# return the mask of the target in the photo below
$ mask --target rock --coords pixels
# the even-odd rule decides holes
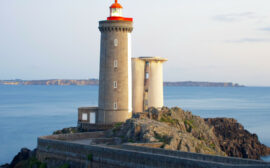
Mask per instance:
[[[53,135],[58,134],[65,134],[78,133],[83,131],[80,130],[76,127],[71,127],[69,128],[63,128],[62,130],[58,130],[53,132]]]
[[[234,119],[230,118],[214,118],[212,119],[205,119],[205,120],[209,125],[214,127],[214,132],[220,144],[221,149],[229,156],[239,157],[253,159],[258,159],[262,156],[270,155],[270,148],[260,143],[256,134],[251,134],[249,131],[245,130],[243,126]]]
[[[179,150],[183,151],[224,156],[229,156],[253,159],[258,159],[262,156],[270,155],[270,148],[260,143],[256,134],[251,134],[240,124],[234,119],[220,118],[208,119],[204,119],[194,115],[190,112],[176,107],[170,108],[164,107],[160,110],[153,108],[149,108],[147,112],[135,114],[132,119],[126,121],[126,123],[108,131],[107,134],[110,137],[117,137],[121,138],[123,142],[150,143],[153,144],[161,143],[160,147],[172,150]]]
[[[3,164],[5,165],[1,165],[0,168],[9,168],[9,164]]]
[[[122,138],[123,142],[155,143],[159,142],[163,142],[162,148],[173,150],[179,150],[189,152],[195,152],[200,153],[217,155],[226,156],[226,155],[220,148],[219,142],[214,134],[213,129],[208,126],[204,121],[204,119],[194,115],[190,112],[186,112],[179,108],[172,108],[170,109],[165,107],[160,110],[154,108],[150,108],[147,113],[137,114],[132,119],[128,120],[121,126],[108,131],[107,135],[114,137],[118,137]]]
[[[18,154],[14,157],[11,163],[8,168],[17,168],[22,167],[18,165],[22,164],[21,162],[29,160],[31,158],[36,156],[36,149],[32,151],[26,148],[22,148]]]

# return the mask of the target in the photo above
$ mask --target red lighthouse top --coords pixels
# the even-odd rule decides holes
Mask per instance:
[[[110,6],[110,8],[123,8],[118,2],[118,0],[115,0],[115,3]]]
[[[110,17],[107,18],[107,20],[116,20],[129,21],[133,21],[133,18],[128,18],[122,17],[122,12],[123,8],[118,2],[118,0],[115,0],[115,3],[110,6]]]

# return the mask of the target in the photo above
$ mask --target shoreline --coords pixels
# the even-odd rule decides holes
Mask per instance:
[[[23,80],[17,79],[15,80],[0,80],[0,85],[44,85],[48,86],[52,85],[57,86],[67,86],[71,85],[78,86],[98,86],[99,84],[99,80],[97,79],[78,80],[66,79],[60,79],[40,80]],[[243,85],[241,85],[237,83],[227,82],[210,82],[190,81],[182,81],[170,82],[166,81],[168,82],[164,82],[164,86],[168,86],[187,87],[246,87]]]

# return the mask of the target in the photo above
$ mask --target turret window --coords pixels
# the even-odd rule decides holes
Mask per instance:
[[[114,102],[114,110],[117,110],[117,102]]]
[[[114,60],[114,68],[117,68],[118,66],[118,61],[116,60]]]
[[[150,73],[146,72],[145,77],[147,79],[149,79],[149,74]]]
[[[118,45],[118,39],[115,39],[114,42],[114,46],[117,47]]]
[[[114,88],[117,88],[117,81],[114,81]]]

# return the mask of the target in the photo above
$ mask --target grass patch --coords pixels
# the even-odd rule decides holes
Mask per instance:
[[[176,119],[174,119],[170,116],[166,115],[162,115],[161,119],[160,117],[160,122],[163,122],[168,123],[172,125],[176,125],[178,122],[178,120]]]
[[[136,142],[132,139],[128,139],[128,142],[130,143],[134,143]]]
[[[123,124],[122,122],[118,122],[120,123],[115,123],[113,129],[113,133],[115,134],[119,129],[120,131],[120,129]]]
[[[216,148],[215,144],[213,143],[211,143],[210,145],[210,149],[211,148],[215,150]]]
[[[88,161],[93,161],[93,154],[88,154],[87,157]]]
[[[170,143],[170,142],[172,138],[173,137],[164,136],[158,135],[160,134],[155,133],[155,137],[158,141],[163,143],[164,144],[160,147],[163,148],[164,148],[165,145]]]
[[[194,127],[195,129],[194,125],[194,121],[192,120],[185,120],[184,123],[186,128],[188,132],[191,132]]]
[[[33,167],[38,167],[38,168],[41,168],[42,163],[38,160],[36,158],[32,158],[29,160],[29,166],[30,166],[30,168],[33,168]],[[45,166],[46,166],[46,165]],[[45,167],[46,168],[46,167]]]
[[[66,164],[63,165],[58,168],[70,168],[70,165],[66,163]]]
[[[120,129],[120,128],[123,124],[123,122],[119,122],[114,124],[114,129]]]

